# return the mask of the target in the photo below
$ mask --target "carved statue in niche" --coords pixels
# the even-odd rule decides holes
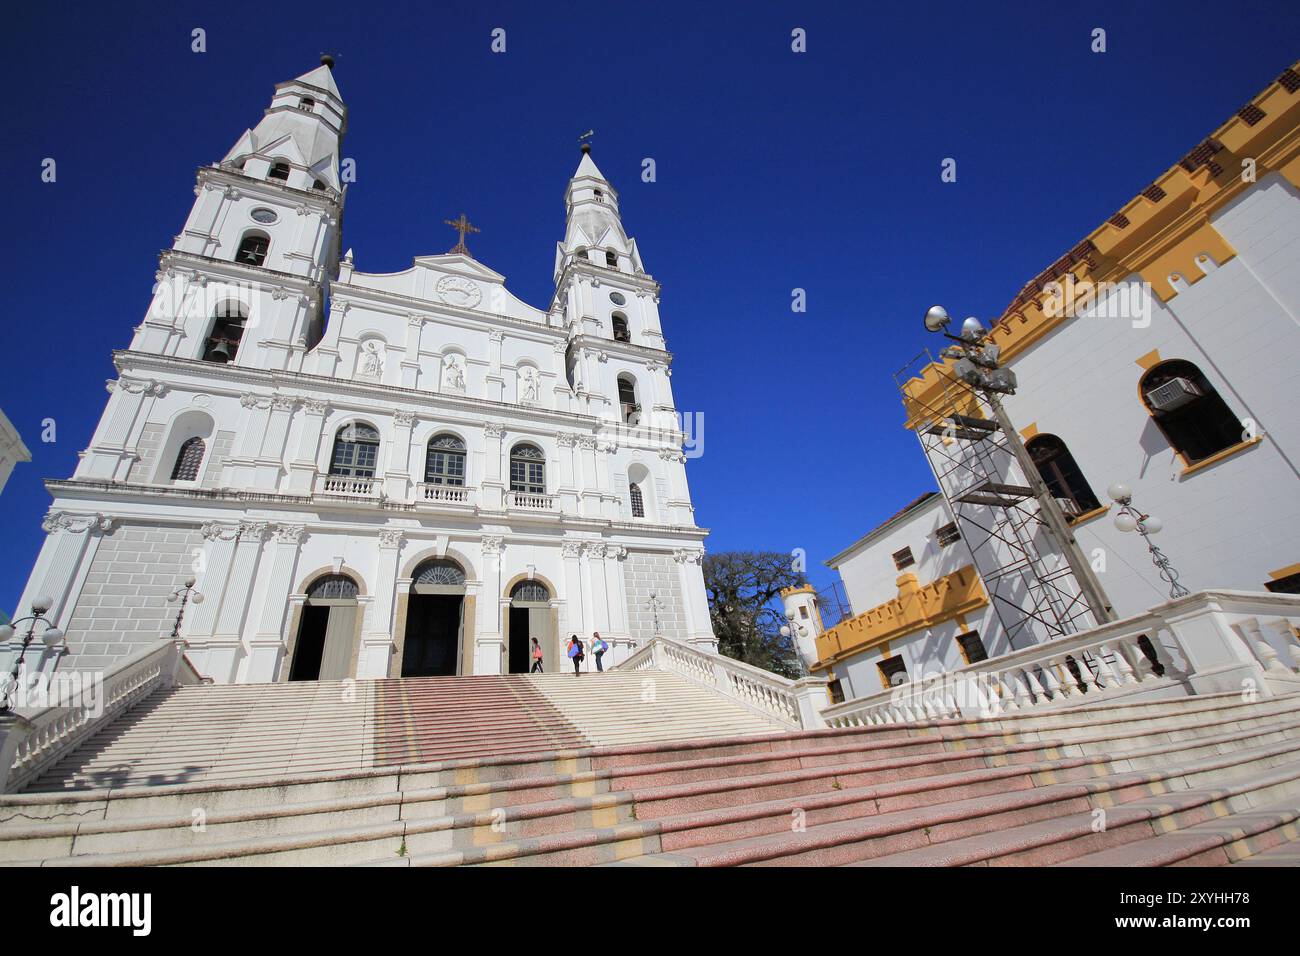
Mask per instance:
[[[442,385],[444,390],[449,391],[463,392],[467,389],[464,369],[461,363],[461,357],[453,353],[445,356]]]
[[[380,341],[372,339],[363,343],[358,358],[358,376],[363,378],[378,379],[382,377],[384,363],[383,358],[384,345]]]
[[[519,369],[518,391],[521,403],[534,403],[538,401],[540,384],[538,370],[529,366],[525,366]]]

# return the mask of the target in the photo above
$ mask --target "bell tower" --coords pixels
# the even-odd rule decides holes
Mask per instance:
[[[320,66],[303,75],[277,85],[269,106],[256,126],[245,131],[220,162],[197,170],[194,205],[171,248],[162,254],[151,309],[132,340],[131,350],[246,367],[298,371],[307,350],[321,337],[323,320],[322,305],[326,288],[338,270],[343,189],[339,153],[348,115],[332,74],[333,58],[324,57]]]

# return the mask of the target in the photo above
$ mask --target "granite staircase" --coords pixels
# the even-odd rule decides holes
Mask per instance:
[[[455,679],[427,686],[416,680],[351,684],[355,697],[342,701],[343,685],[304,685],[288,689],[181,687],[130,713],[20,794],[0,797],[0,860],[19,865],[204,865],[305,864],[391,866],[518,865],[995,865],[1147,866],[1180,864],[1295,865],[1300,845],[1300,694],[1245,700],[1238,693],[1003,715],[993,720],[945,720],[829,731],[781,731],[761,716],[673,674],[643,671],[626,674]]]

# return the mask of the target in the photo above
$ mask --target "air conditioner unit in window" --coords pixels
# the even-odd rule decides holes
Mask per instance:
[[[1189,403],[1202,394],[1200,388],[1190,380],[1180,377],[1171,380],[1147,392],[1147,398],[1152,408],[1161,412],[1170,412]]]

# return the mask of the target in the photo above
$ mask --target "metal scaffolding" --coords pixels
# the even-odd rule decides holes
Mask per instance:
[[[905,384],[935,360],[927,348],[894,375],[911,425],[971,553],[1011,649],[1017,649],[1096,626],[1098,622],[1072,570],[1047,533],[1039,504],[989,400],[944,370],[945,385],[940,393],[927,401],[908,391]]]

